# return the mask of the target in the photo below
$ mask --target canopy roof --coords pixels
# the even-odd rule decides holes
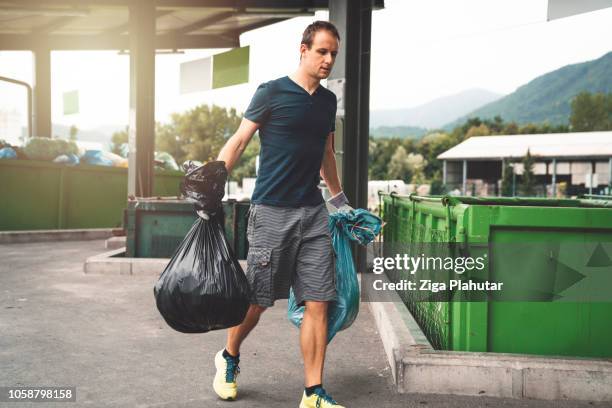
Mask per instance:
[[[588,132],[520,135],[490,136],[472,137],[439,155],[437,159],[448,160],[499,160],[503,158],[523,158],[529,149],[530,154],[542,158],[584,159],[589,158],[612,158],[612,131],[603,131],[601,132]]]
[[[31,50],[41,47],[57,50],[111,49],[116,50],[129,49],[129,6],[151,1],[155,3],[156,19],[156,49],[227,48],[239,46],[239,34],[298,16],[313,15],[316,10],[328,8],[329,0],[43,0],[0,0],[0,50]],[[376,6],[381,7],[384,1],[376,0]]]

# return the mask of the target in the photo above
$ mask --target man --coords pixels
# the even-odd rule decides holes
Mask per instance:
[[[260,165],[248,221],[247,236],[250,246],[247,258],[247,275],[252,293],[251,304],[243,323],[228,330],[227,344],[215,357],[217,372],[213,384],[214,391],[223,399],[235,399],[237,395],[237,378],[240,346],[249,333],[257,324],[262,313],[278,299],[286,299],[292,286],[298,305],[306,305],[300,333],[300,343],[304,364],[305,388],[299,408],[343,408],[328,395],[322,385],[323,368],[327,341],[327,303],[336,299],[334,254],[328,227],[328,213],[318,185],[320,174],[332,194],[331,204],[343,210],[350,208],[339,181],[333,147],[333,134],[335,129],[336,95],[320,85],[320,81],[329,76],[338,52],[340,38],[337,30],[330,22],[316,21],[308,26],[304,32],[300,47],[300,63],[296,73],[260,85],[255,93],[238,129],[221,150],[217,160],[225,161],[228,172],[232,169],[257,129],[261,142]]]

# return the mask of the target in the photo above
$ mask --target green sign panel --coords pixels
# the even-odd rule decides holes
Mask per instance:
[[[67,92],[63,93],[63,107],[64,107],[63,111],[64,115],[75,114],[79,112],[79,103],[78,90]]]
[[[249,46],[238,48],[219,54],[213,56],[213,84],[212,88],[215,89],[249,82]]]

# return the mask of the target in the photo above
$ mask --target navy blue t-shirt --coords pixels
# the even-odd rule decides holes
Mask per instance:
[[[259,133],[261,144],[258,175],[251,203],[295,207],[316,205],[324,202],[319,187],[319,172],[322,162],[326,141],[329,133],[335,131],[336,98],[335,94],[322,86],[318,87],[312,95],[288,77],[287,76],[261,84],[257,89],[243,117],[260,124]]]

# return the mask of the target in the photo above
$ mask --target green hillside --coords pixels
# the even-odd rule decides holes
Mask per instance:
[[[374,138],[396,138],[403,139],[407,138],[414,139],[418,139],[427,133],[427,129],[419,127],[403,126],[380,126],[375,128],[370,128],[370,136]]]
[[[612,51],[600,58],[592,61],[566,66],[541,76],[520,87],[513,93],[474,111],[465,117],[460,119],[452,124],[464,122],[467,117],[493,118],[497,115],[501,116],[506,122],[514,121],[520,124],[531,123],[541,123],[547,121],[551,124],[567,124],[571,111],[570,103],[573,97],[582,91],[612,93]]]

